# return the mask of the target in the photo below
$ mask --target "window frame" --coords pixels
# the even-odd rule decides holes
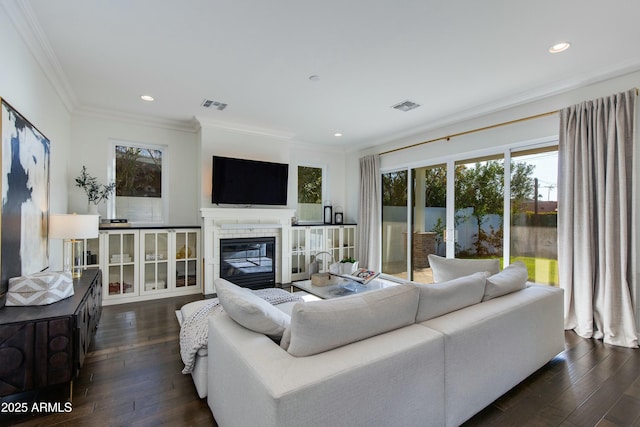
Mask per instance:
[[[315,224],[323,222],[323,210],[324,202],[329,199],[327,197],[328,192],[327,171],[327,166],[323,164],[309,163],[304,162],[296,164],[296,182],[295,186],[296,208],[296,214],[299,224]],[[321,169],[321,199],[320,203],[321,207],[321,216],[319,220],[309,219],[304,219],[300,217],[300,210],[298,209],[299,199],[298,187],[299,187],[299,167],[304,167]]]
[[[445,230],[446,257],[451,258],[455,257],[455,164],[462,162],[473,161],[499,155],[503,155],[505,177],[512,175],[510,165],[512,154],[517,154],[529,150],[538,150],[553,147],[557,147],[559,143],[558,136],[553,136],[538,139],[518,142],[479,150],[475,150],[438,157],[423,161],[413,162],[402,165],[397,165],[380,171],[380,178],[384,174],[406,170],[409,182],[413,179],[412,174],[413,169],[447,164],[447,208]],[[509,207],[511,202],[511,182],[509,178],[504,185],[504,208],[503,223],[504,227],[503,244],[503,251],[504,267],[510,264],[510,244],[511,238],[510,234],[511,214]],[[410,206],[408,206],[407,226],[409,230],[413,220]],[[411,185],[407,185],[407,201],[414,200]],[[410,256],[407,260],[407,273],[412,270]],[[411,239],[407,238],[407,252],[411,247]],[[382,265],[382,249],[381,247],[379,264]]]
[[[159,150],[162,154],[161,199],[162,212],[160,221],[128,221],[133,225],[164,225],[168,224],[169,212],[169,164],[168,160],[169,156],[169,150],[168,145],[137,142],[117,139],[110,139],[110,144],[108,176],[110,182],[116,182],[116,146],[123,146],[149,150]],[[114,197],[107,200],[107,212],[110,218],[116,218],[116,201],[118,197],[114,193]]]

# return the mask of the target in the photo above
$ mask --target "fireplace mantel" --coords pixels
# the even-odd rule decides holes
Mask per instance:
[[[240,237],[263,237],[272,236],[276,237],[276,249],[277,253],[276,268],[276,283],[291,283],[291,272],[289,246],[291,226],[291,219],[296,212],[291,209],[265,208],[201,208],[201,215],[203,222],[203,251],[204,273],[204,294],[210,294],[215,292],[214,280],[220,276],[219,253],[219,238]]]

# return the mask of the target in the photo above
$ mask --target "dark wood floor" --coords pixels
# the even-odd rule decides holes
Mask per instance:
[[[182,365],[178,345],[179,328],[174,311],[187,302],[199,298],[193,296],[105,307],[94,341],[79,376],[73,384],[73,408],[72,412],[0,420],[0,425],[46,426],[58,425],[71,426],[160,426],[216,426],[205,400],[198,398],[190,376],[181,374]],[[605,345],[599,341],[582,339],[568,331],[565,335],[565,351],[533,375],[467,422],[464,426],[640,426],[640,351]],[[64,398],[65,390],[57,390],[58,398]]]

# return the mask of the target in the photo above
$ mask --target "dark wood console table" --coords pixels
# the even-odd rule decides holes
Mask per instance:
[[[0,397],[70,382],[75,378],[82,365],[101,315],[102,305],[102,273],[97,267],[85,270],[81,278],[74,280],[74,296],[46,306],[6,307],[0,308]]]

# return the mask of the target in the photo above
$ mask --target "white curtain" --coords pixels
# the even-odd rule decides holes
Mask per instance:
[[[381,217],[381,179],[378,155],[369,155],[360,159],[360,189],[358,219],[358,238],[357,245],[359,265],[367,268],[371,270],[379,271],[380,249]]]
[[[573,329],[581,337],[602,339],[606,343],[628,347],[638,347],[638,341],[630,286],[632,277],[632,234],[633,228],[632,205],[632,171],[636,93],[634,89],[629,91],[572,106],[561,111],[560,124],[558,189],[559,275],[560,285],[565,291],[565,329]]]

